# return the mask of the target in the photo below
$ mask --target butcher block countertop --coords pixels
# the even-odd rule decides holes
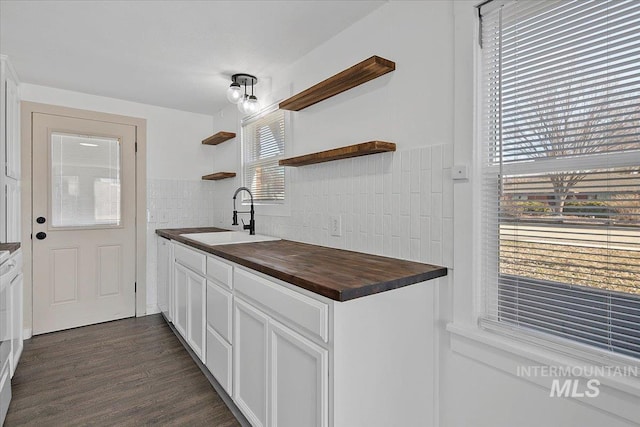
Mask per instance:
[[[12,243],[14,242],[9,242],[11,243],[0,243],[0,251],[8,251],[12,253],[16,251],[20,248],[21,244],[18,242]]]
[[[157,229],[156,233],[160,236],[174,240],[284,281],[337,301],[345,301],[370,295],[441,277],[447,275],[447,268],[439,266],[302,243],[285,240],[210,246],[181,236],[181,234],[229,231],[218,228]]]

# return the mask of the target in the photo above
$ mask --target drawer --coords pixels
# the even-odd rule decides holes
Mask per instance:
[[[228,341],[231,342],[232,333],[231,328],[232,323],[231,319],[232,307],[232,294],[213,282],[207,280],[207,311],[207,324]]]
[[[215,281],[229,289],[232,289],[232,266],[211,256],[207,256],[207,264],[206,269],[207,277]]]
[[[235,290],[251,299],[255,305],[262,308],[275,318],[293,325],[295,329],[300,329],[327,342],[328,336],[328,305],[287,288],[283,286],[239,268],[234,268],[234,286]]]
[[[176,261],[185,266],[202,275],[204,275],[206,270],[206,256],[203,254],[187,248],[187,247],[177,244],[174,247],[174,253]]]
[[[232,347],[220,336],[212,329],[208,327],[206,343],[207,348],[206,353],[206,365],[211,373],[230,396],[232,395]]]

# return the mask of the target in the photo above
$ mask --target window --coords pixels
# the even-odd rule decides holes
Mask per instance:
[[[285,168],[278,165],[278,161],[284,158],[285,146],[285,112],[277,109],[277,105],[270,108],[247,120],[242,122],[243,178],[244,185],[250,189],[256,202],[271,204],[283,203],[285,198]]]
[[[587,1],[491,2],[481,7],[482,69],[481,163],[482,175],[482,250],[483,314],[480,325],[493,330],[511,331],[522,337],[536,337],[564,346],[640,358],[640,1]]]

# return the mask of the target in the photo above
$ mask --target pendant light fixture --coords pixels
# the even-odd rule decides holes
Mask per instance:
[[[254,86],[258,81],[256,77],[248,74],[240,73],[232,75],[232,82],[227,91],[227,99],[232,103],[237,104],[239,111],[244,114],[253,114],[259,110],[259,105],[257,97],[254,94]],[[248,95],[247,91],[249,84],[251,88],[251,95]],[[242,91],[242,87],[244,87],[244,92]]]

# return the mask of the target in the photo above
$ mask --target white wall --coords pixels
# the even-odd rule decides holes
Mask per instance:
[[[452,182],[450,178],[453,129],[453,4],[446,1],[426,2],[389,2],[289,66],[271,76],[272,93],[267,93],[258,85],[256,90],[264,105],[287,97],[375,54],[396,62],[396,71],[300,111],[290,113],[290,125],[287,129],[287,155],[293,156],[373,140],[396,142],[398,152],[296,168],[288,168],[291,206],[284,215],[272,214],[260,206],[256,207],[258,232],[273,234],[290,239],[438,264],[453,266],[452,241]],[[215,213],[216,225],[228,228],[232,193],[241,183],[240,144],[238,140],[216,146],[215,169],[238,171],[237,179],[221,181],[215,192],[220,210]],[[239,131],[238,114],[231,104],[214,118],[214,129]],[[328,221],[331,215],[341,215],[343,232],[341,237],[329,236]]]
[[[147,120],[147,205],[155,209],[147,224],[147,313],[157,312],[155,229],[182,226],[195,226],[211,224],[213,220],[211,206],[213,199],[213,182],[201,182],[201,176],[212,172],[214,151],[210,147],[202,145],[201,140],[212,134],[212,116],[193,113],[76,92],[29,84],[21,84],[21,100],[142,118]],[[30,327],[32,311],[29,305],[25,310],[25,327]],[[25,301],[31,301],[29,285],[27,287]]]

